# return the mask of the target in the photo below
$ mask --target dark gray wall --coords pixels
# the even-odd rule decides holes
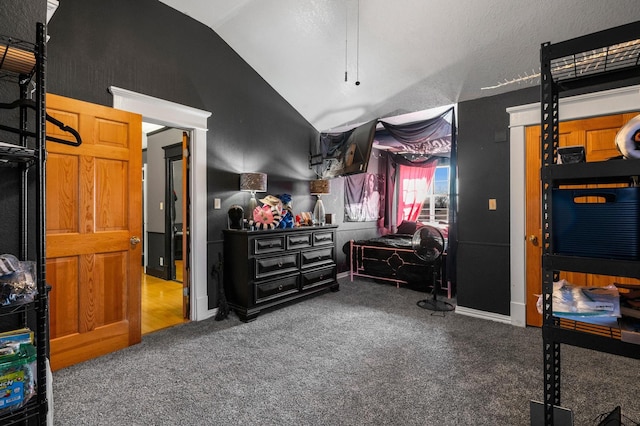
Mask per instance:
[[[21,221],[20,200],[21,173],[18,169],[0,168],[0,254],[9,253],[19,256],[20,252],[19,231]],[[0,33],[5,36],[34,43],[36,39],[36,23],[46,21],[46,2],[39,0],[3,0],[1,4],[2,10],[0,14]],[[8,103],[18,99],[20,95],[17,78],[9,81],[0,78],[0,102]],[[28,203],[31,209],[29,214],[31,231],[29,236],[30,248],[34,248],[35,240],[35,235],[33,231],[34,207],[36,199],[34,173],[30,173]],[[0,123],[7,126],[19,127],[19,116],[16,110],[2,110],[0,117]],[[2,131],[0,135],[0,141],[14,143],[19,143],[18,135]],[[33,130],[34,116],[32,110],[29,114],[29,129]],[[31,260],[35,260],[35,252],[30,250],[28,256]]]
[[[163,265],[160,265],[160,257],[166,257],[165,252],[165,233],[151,232],[147,232],[145,236],[147,243],[146,265],[144,265],[144,269],[145,273],[163,279],[170,279],[168,271],[168,261],[163,261]]]
[[[539,88],[530,88],[501,95],[463,102],[458,105],[458,154],[459,188],[457,280],[457,301],[461,306],[506,315],[510,313],[510,275],[509,190],[509,116],[506,111],[507,107],[539,102]],[[497,209],[493,211],[488,210],[488,201],[491,197],[496,199]]]
[[[46,1],[40,0],[2,0],[2,13],[0,17],[1,22],[0,33],[4,35],[31,42],[36,42],[36,22],[45,22],[47,6]]]

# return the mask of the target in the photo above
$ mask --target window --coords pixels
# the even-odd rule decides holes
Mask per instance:
[[[450,188],[449,181],[449,165],[437,167],[430,186],[427,190],[427,194],[424,200],[422,209],[418,218],[419,221],[426,223],[430,222],[435,223],[448,223],[449,192]]]

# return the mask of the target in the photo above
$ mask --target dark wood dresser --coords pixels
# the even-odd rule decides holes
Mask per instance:
[[[225,294],[230,307],[234,310],[243,322],[253,321],[261,311],[329,289],[333,291],[340,290],[336,278],[336,225],[257,231],[233,230],[224,230],[224,268],[223,273]]]

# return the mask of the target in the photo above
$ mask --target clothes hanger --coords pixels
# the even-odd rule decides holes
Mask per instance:
[[[74,146],[78,146],[83,143],[79,134],[76,130],[46,113],[46,120],[55,125],[63,131],[71,134],[75,137],[75,142],[52,136],[46,136],[46,140],[63,144]],[[36,105],[33,100],[25,99],[21,99],[8,103],[0,103],[0,109],[14,109],[20,107],[27,107],[36,110]],[[0,129],[11,132],[29,136],[32,137],[36,137],[36,134],[32,132],[24,131],[7,126],[0,125]]]

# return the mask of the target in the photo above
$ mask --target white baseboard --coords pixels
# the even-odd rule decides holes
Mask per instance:
[[[512,325],[511,319],[509,316],[483,311],[478,310],[461,306],[456,306],[455,311],[458,314],[464,315],[472,317],[494,321]]]
[[[46,424],[49,426],[54,426],[53,419],[53,412],[54,408],[53,401],[53,377],[50,365],[49,357],[46,360],[46,391],[48,407],[47,418]]]
[[[511,323],[512,325],[522,327],[526,327],[526,306],[524,303],[516,302],[512,301],[510,305]]]
[[[210,309],[208,307],[208,296],[198,297],[196,300],[197,305],[195,307],[195,316],[193,307],[191,311],[192,316],[191,321],[199,321],[207,319],[215,316],[218,312],[218,308]]]

